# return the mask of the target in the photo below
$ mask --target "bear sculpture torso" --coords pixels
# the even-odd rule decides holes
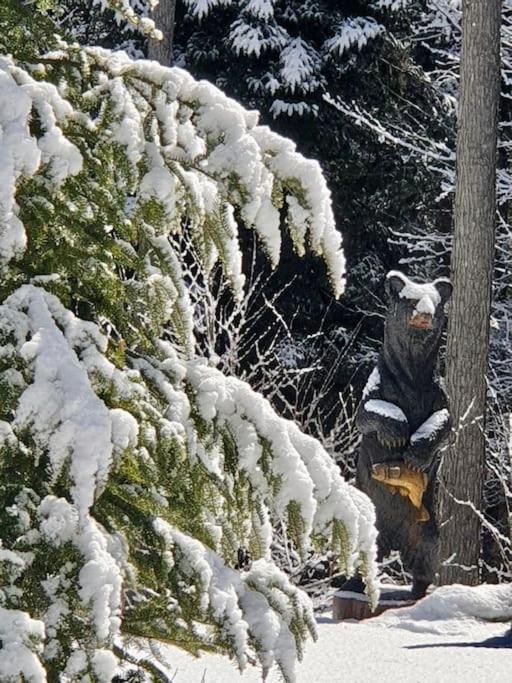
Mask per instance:
[[[396,270],[387,275],[386,287],[390,303],[386,321],[384,341],[377,364],[366,385],[355,422],[362,436],[357,465],[357,484],[374,502],[377,519],[379,560],[394,550],[400,551],[403,563],[413,576],[413,598],[422,597],[433,580],[438,562],[438,534],[434,501],[436,472],[441,448],[445,444],[451,428],[446,397],[436,376],[437,356],[446,320],[444,306],[451,293],[450,282],[443,278],[427,284],[416,284]]]

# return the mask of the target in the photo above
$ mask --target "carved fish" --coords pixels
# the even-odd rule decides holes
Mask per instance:
[[[418,522],[424,522],[429,521],[430,517],[428,512],[422,503],[423,495],[427,487],[428,482],[428,478],[426,474],[410,467],[404,463],[378,463],[373,465],[372,470],[372,478],[386,485],[392,494],[399,492],[402,496],[407,498],[410,502],[418,511]]]

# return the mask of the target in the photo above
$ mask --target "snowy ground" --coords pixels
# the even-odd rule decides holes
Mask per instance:
[[[468,588],[455,587],[439,590],[414,607],[395,610],[363,623],[334,622],[328,617],[319,617],[318,642],[308,644],[304,660],[297,669],[297,683],[386,683],[393,680],[402,683],[509,683],[512,679],[512,638],[508,623],[496,623],[482,619],[503,619],[505,615],[512,615],[512,586]],[[259,683],[262,679],[256,669],[248,670],[241,675],[226,657],[208,655],[197,659],[170,647],[166,652],[169,668],[173,675],[173,683]],[[266,680],[270,683],[280,681],[279,676],[275,672]]]

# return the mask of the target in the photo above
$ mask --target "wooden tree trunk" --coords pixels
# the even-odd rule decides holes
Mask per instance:
[[[176,0],[160,0],[158,5],[152,13],[151,17],[154,21],[156,26],[162,33],[163,37],[161,41],[149,39],[148,50],[148,58],[158,61],[163,65],[168,66],[172,65],[174,28],[175,18]]]
[[[457,176],[454,219],[454,236],[451,268],[454,291],[450,306],[447,348],[447,384],[456,439],[445,455],[440,474],[441,561],[453,557],[449,564],[441,567],[441,583],[457,582],[471,584],[478,583],[481,540],[481,523],[471,506],[481,510],[485,464],[485,446],[484,433],[489,330],[494,252],[496,156],[499,95],[501,0],[464,0],[462,14],[462,41],[460,95],[457,147]],[[460,505],[454,498],[469,503]]]

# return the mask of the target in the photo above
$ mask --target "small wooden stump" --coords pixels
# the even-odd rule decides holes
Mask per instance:
[[[397,608],[411,606],[415,604],[415,600],[412,599],[409,592],[391,587],[381,587],[381,596],[375,611],[371,611],[367,595],[348,591],[339,591],[335,593],[333,600],[333,620],[363,620],[380,615],[385,611],[392,608]]]

